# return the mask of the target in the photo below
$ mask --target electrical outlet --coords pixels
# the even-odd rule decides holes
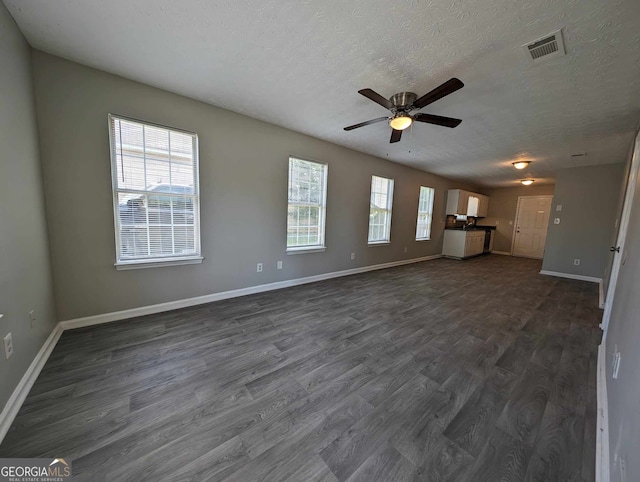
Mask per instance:
[[[495,223],[496,226],[499,225],[499,220],[496,220]]]
[[[579,266],[581,262],[581,260],[579,259],[575,259],[574,258],[573,263],[575,266]]]
[[[351,253],[351,260],[355,260],[356,256],[356,255],[355,253]]]
[[[560,218],[554,218],[554,223],[555,225],[559,225],[560,223]]]
[[[556,211],[558,212],[562,211],[562,205],[560,204],[559,203],[556,207]]]
[[[31,328],[33,329],[35,325],[36,321],[36,319],[35,310],[31,310],[28,314],[29,315],[30,323]]]
[[[613,358],[612,369],[612,378],[617,380],[619,371],[621,360],[621,356],[620,352],[615,351]]]
[[[509,225],[513,225],[513,221],[511,220],[509,220]]]
[[[12,334],[8,333],[4,338],[4,343],[5,355],[6,359],[8,359],[12,356],[13,352]]]
[[[257,272],[262,272],[263,270],[263,265],[262,263],[258,263],[257,266]]]
[[[277,260],[277,268],[278,270],[282,270],[283,268],[283,261],[279,260],[278,262]]]
[[[404,253],[407,253],[408,249],[405,245],[404,249]]]

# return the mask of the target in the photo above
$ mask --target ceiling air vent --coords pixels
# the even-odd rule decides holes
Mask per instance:
[[[564,43],[563,42],[561,30],[559,30],[523,46],[532,61],[537,62],[559,56],[565,55]]]

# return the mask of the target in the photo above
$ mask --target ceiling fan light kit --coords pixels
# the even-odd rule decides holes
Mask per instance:
[[[512,164],[515,169],[521,170],[526,168],[530,163],[530,161],[516,161],[512,163]]]
[[[411,114],[411,111],[420,109],[462,88],[464,84],[457,78],[453,78],[419,98],[413,92],[403,92],[395,94],[387,99],[371,89],[363,89],[357,92],[391,111],[392,116],[382,117],[346,127],[343,130],[348,131],[383,121],[388,121],[392,131],[390,143],[400,142],[402,131],[409,127],[415,122],[421,122],[453,128],[463,122],[459,119],[423,113]]]
[[[409,116],[405,114],[400,114],[390,119],[389,123],[390,127],[397,130],[403,130],[409,127],[413,124],[413,119]]]
[[[534,181],[533,179],[524,179],[520,181],[523,185],[527,186],[531,185]]]

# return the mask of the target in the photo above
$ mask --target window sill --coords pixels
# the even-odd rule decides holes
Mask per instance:
[[[319,247],[315,246],[315,247],[290,248],[287,249],[286,254],[289,255],[294,255],[312,253],[317,253],[326,251],[326,247]]]
[[[391,245],[391,242],[389,241],[380,241],[378,242],[368,242],[368,246],[370,247],[379,246],[386,246]]]
[[[430,238],[418,238],[417,237],[416,242],[429,241],[432,239]]]
[[[201,264],[205,258],[199,256],[195,257],[173,258],[165,260],[161,259],[139,260],[127,262],[119,262],[114,265],[117,271],[126,270],[150,268],[196,264]]]

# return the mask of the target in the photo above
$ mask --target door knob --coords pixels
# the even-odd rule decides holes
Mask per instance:
[[[617,252],[619,253],[620,252],[620,248],[619,246],[617,247],[610,247],[610,252]]]

